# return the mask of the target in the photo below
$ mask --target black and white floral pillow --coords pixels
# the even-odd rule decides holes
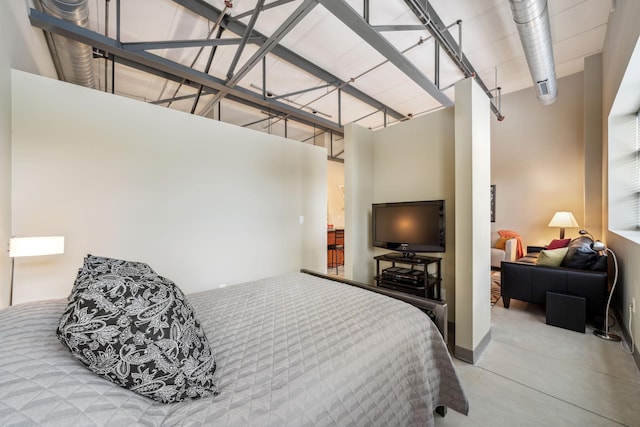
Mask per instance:
[[[180,289],[171,281],[155,273],[147,264],[88,255],[85,259],[83,268],[79,272],[68,300],[68,305],[61,318],[57,333],[59,340],[68,347],[73,355],[94,372],[125,388],[158,401],[167,403],[218,394],[213,377],[216,366],[210,345],[192,307]]]

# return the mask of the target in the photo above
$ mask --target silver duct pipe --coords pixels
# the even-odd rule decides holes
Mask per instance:
[[[57,56],[58,70],[61,79],[65,81],[84,86],[94,88],[95,86],[92,47],[82,43],[57,35],[50,35],[54,48],[52,52],[52,56]],[[88,0],[40,0],[44,12],[47,14],[57,18],[66,20],[80,27],[87,27],[89,18]]]
[[[514,20],[516,24],[537,95],[538,100],[544,105],[551,105],[557,98],[557,86],[547,3],[547,0],[509,0]]]

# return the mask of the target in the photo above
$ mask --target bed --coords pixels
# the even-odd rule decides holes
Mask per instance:
[[[353,425],[372,426],[433,425],[435,408],[447,407],[464,414],[468,413],[468,404],[440,331],[423,311],[409,304],[378,293],[304,272],[300,272],[187,295],[211,344],[217,365],[215,374],[219,395],[166,404],[139,395],[99,377],[77,361],[56,337],[55,331],[67,303],[65,299],[22,304],[0,311],[0,423],[4,426],[56,425],[63,426],[192,426],[296,426]]]

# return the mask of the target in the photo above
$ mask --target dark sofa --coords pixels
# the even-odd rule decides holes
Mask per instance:
[[[606,268],[606,255],[602,255],[590,249],[591,240],[585,237],[581,237],[571,242],[566,256],[561,266],[535,265],[540,252],[528,252],[526,256],[514,262],[501,262],[501,288],[504,308],[509,308],[511,298],[531,303],[546,304],[546,292],[555,292],[586,298],[586,317],[597,322],[602,320],[608,294],[608,282]]]

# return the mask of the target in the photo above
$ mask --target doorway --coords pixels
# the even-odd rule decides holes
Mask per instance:
[[[345,221],[344,170],[344,162],[328,160],[327,187],[327,273],[330,275],[336,275],[340,277],[344,277],[344,243]]]

